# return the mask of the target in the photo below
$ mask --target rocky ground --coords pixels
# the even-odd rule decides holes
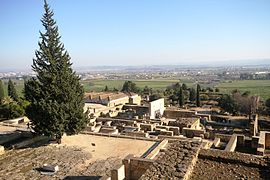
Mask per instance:
[[[192,164],[193,159],[196,158],[196,155],[198,151],[200,144],[199,142],[183,141],[176,141],[178,142],[171,143],[163,155],[160,155],[156,161],[146,172],[140,179],[146,180],[159,179],[183,179]]]
[[[104,175],[110,175],[110,170],[117,164],[121,163],[121,159],[115,157],[111,157],[107,159],[98,161],[90,162],[91,158],[91,154],[85,152],[78,148],[73,148],[65,146],[54,146],[50,145],[48,146],[43,146],[35,148],[31,148],[16,150],[12,150],[5,153],[4,155],[0,156],[0,179],[21,179],[73,179],[76,177],[88,177],[94,179]],[[42,175],[37,169],[41,167],[45,163],[59,166],[59,171],[55,174],[51,176],[49,175]]]
[[[192,180],[207,179],[225,180],[230,179],[238,179],[242,180],[249,179],[253,180],[262,179],[270,179],[269,159],[267,159],[240,153],[220,151],[214,150],[201,150],[198,161],[197,161],[194,169],[190,179]]]
[[[11,150],[6,150],[4,154],[0,156],[0,179],[56,179],[78,179],[78,177],[86,179],[97,179],[102,176],[111,176],[111,170],[122,163],[122,159],[129,154],[133,154],[139,157],[149,148],[154,144],[154,142],[121,138],[102,137],[100,136],[86,135],[78,134],[80,135],[68,136],[64,136],[62,139],[62,144],[58,145],[54,144],[46,145],[43,143],[36,143],[32,146],[27,148]],[[43,164],[58,165],[60,170],[54,175],[50,176],[41,174],[38,170]]]

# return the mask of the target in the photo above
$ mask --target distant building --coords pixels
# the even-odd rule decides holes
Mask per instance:
[[[88,103],[94,103],[104,105],[110,107],[114,107],[118,105],[131,104],[135,104],[140,105],[141,101],[141,97],[137,94],[133,93],[112,92],[92,92],[90,93],[85,93],[85,102]]]

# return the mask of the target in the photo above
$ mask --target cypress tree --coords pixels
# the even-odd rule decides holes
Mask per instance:
[[[83,88],[79,81],[79,78],[71,68],[72,64],[70,61],[70,57],[64,46],[60,41],[60,36],[58,32],[58,27],[53,17],[54,14],[45,0],[44,3],[44,9],[45,11],[41,21],[45,29],[44,33],[40,32],[39,50],[35,52],[35,57],[33,61],[32,69],[37,73],[37,77],[31,79],[25,83],[25,98],[31,102],[26,111],[27,114],[31,121],[31,126],[35,131],[36,133],[41,134],[55,138],[61,142],[62,133],[67,133],[68,135],[75,134],[82,130],[86,125],[88,121],[87,114],[83,112],[84,102],[83,100],[84,96]]]
[[[197,107],[200,107],[200,91],[201,89],[199,84],[197,84],[197,88],[196,97],[196,103]]]
[[[191,101],[195,101],[196,97],[196,92],[194,88],[192,88],[188,91],[190,92],[189,95],[189,100]]]
[[[8,96],[10,96],[13,100],[18,101],[18,96],[13,82],[9,79],[8,84]]]
[[[0,103],[1,105],[3,98],[4,100],[4,90],[2,80],[0,80]]]
[[[180,86],[179,95],[179,105],[181,108],[184,104],[184,99],[183,90],[182,86]]]

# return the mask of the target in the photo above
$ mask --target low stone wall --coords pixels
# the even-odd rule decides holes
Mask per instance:
[[[267,166],[267,163],[264,158],[254,155],[241,153],[235,152],[229,152],[220,150],[210,149],[201,149],[198,156],[201,159],[207,159],[219,162],[230,163],[234,163],[240,165],[242,164],[248,166],[258,167],[263,166]]]
[[[223,142],[229,142],[231,138],[232,135],[224,134],[215,133],[214,136],[214,138],[221,138],[219,139]]]
[[[140,123],[139,125],[140,129],[146,132],[149,131],[153,131],[154,129],[154,124],[146,124]]]
[[[266,132],[268,133],[265,133],[265,147],[266,149],[270,149],[270,132]]]
[[[20,148],[28,147],[30,145],[43,141],[49,141],[49,137],[43,136],[36,136],[36,137],[23,141],[14,145],[13,144],[13,148],[19,149]]]
[[[154,159],[156,156],[160,151],[162,149],[168,144],[168,140],[166,139],[165,139],[161,141],[158,146],[151,151],[145,158],[150,159]]]
[[[136,136],[126,135],[120,134],[114,135],[116,134],[99,133],[93,132],[84,131],[80,133],[82,134],[86,134],[100,136],[110,137],[119,138],[135,139],[139,140],[152,141],[161,141],[160,139],[156,139],[143,137]]]
[[[189,138],[198,137],[204,136],[205,130],[201,130],[188,128],[183,128],[182,130],[182,134],[187,137]]]
[[[1,155],[5,153],[4,146],[1,146],[0,144],[0,155]]]
[[[141,177],[140,179],[144,180],[161,179],[188,179],[188,178],[192,171],[194,165],[196,161],[197,157],[201,144],[200,142],[196,141],[174,141],[173,143],[169,144],[168,148],[164,151],[164,155],[159,156],[157,160],[153,164]]]
[[[121,166],[117,167],[111,171],[111,180],[124,180],[125,178],[125,169],[124,165],[119,165]]]
[[[237,145],[237,137],[238,136],[234,135],[230,138],[230,140],[226,146],[225,151],[234,152],[235,149]]]
[[[129,155],[121,162],[123,162],[125,169],[125,179],[128,180],[139,179],[145,172],[154,162],[154,160],[141,158],[134,157],[133,155]]]
[[[140,132],[126,132],[125,135],[129,136],[138,137],[142,137],[146,138],[150,136],[149,135],[148,133]]]
[[[169,136],[173,136],[173,134],[174,136],[173,131],[169,131],[163,130],[165,131],[159,131],[159,134],[162,135]]]
[[[16,133],[12,134],[8,134],[2,135],[0,137],[0,144],[2,144],[12,141],[16,139],[18,139],[22,137],[22,134],[20,133]]]
[[[212,146],[214,147],[218,147],[220,142],[220,138],[215,138],[213,143]]]
[[[190,111],[176,110],[172,110],[166,109],[164,112],[164,116],[167,118],[172,118],[187,117],[194,117],[195,115],[195,111]]]
[[[228,151],[233,152],[236,148],[238,146],[244,146],[245,144],[245,136],[240,134],[233,134],[230,139],[230,140],[227,145],[225,149],[225,151]]]

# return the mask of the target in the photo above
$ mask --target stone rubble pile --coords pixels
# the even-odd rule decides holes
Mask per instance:
[[[150,167],[140,179],[144,180],[157,179],[183,179],[188,171],[191,169],[192,163],[197,157],[196,157],[200,147],[201,142],[183,141],[175,141],[177,142],[170,143],[164,155],[159,156],[155,163],[151,166]]]

